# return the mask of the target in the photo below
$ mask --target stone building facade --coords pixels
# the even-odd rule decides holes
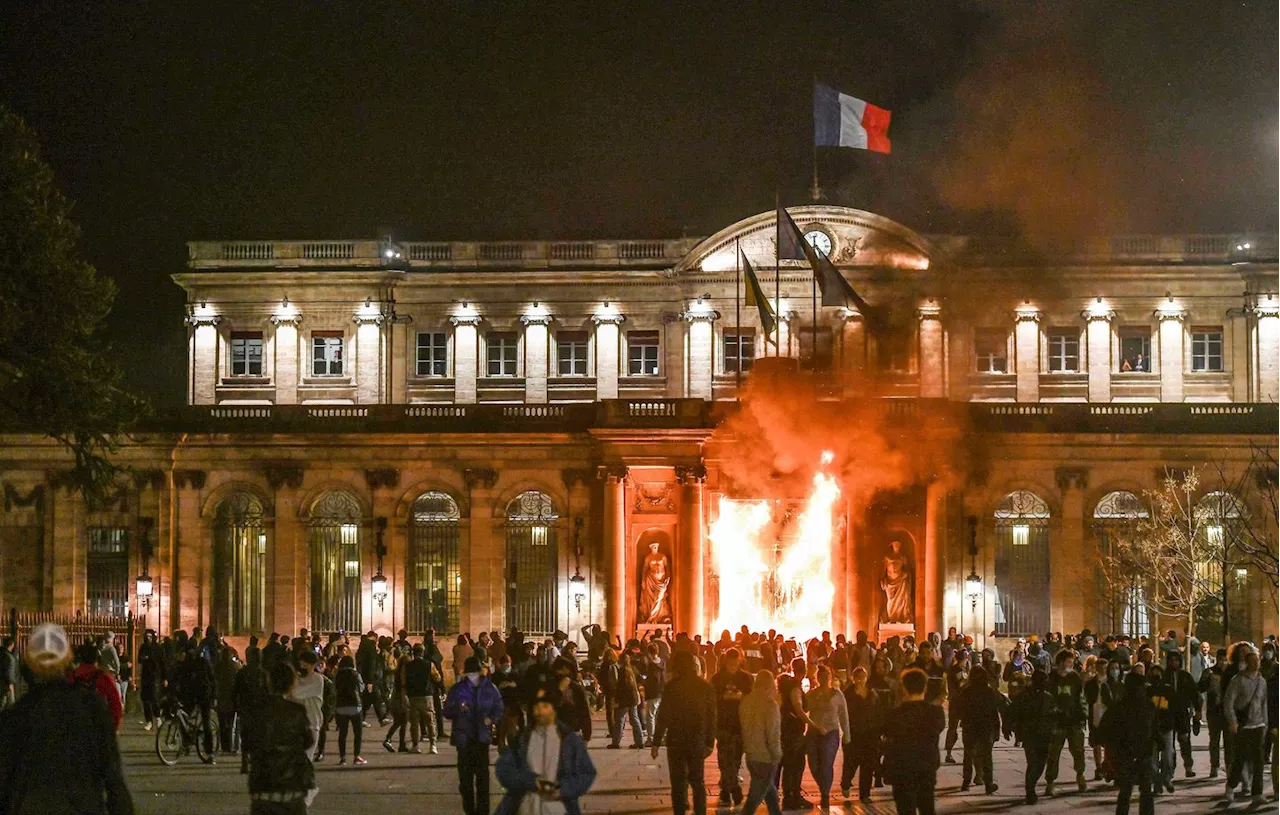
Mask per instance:
[[[1275,236],[1129,236],[1080,242],[1048,257],[994,241],[921,235],[871,212],[812,205],[789,213],[869,303],[894,302],[897,327],[882,332],[855,309],[817,306],[808,265],[774,258],[775,213],[750,217],[706,239],[554,242],[232,241],[191,243],[188,268],[172,277],[188,293],[188,408],[154,421],[117,453],[129,470],[113,496],[95,507],[54,484],[67,459],[54,442],[6,436],[0,598],[5,609],[138,613],[159,630],[213,624],[234,635],[304,628],[571,631],[596,621],[615,631],[636,630],[643,558],[653,543],[670,560],[673,626],[710,635],[719,599],[707,532],[722,497],[798,501],[800,494],[738,496],[721,466],[742,441],[716,432],[751,378],[788,360],[829,399],[863,401],[904,434],[927,416],[950,416],[982,459],[958,480],[930,479],[888,491],[843,495],[832,557],[834,631],[876,630],[879,564],[890,539],[904,543],[912,568],[915,628],[922,633],[954,625],[989,640],[1046,630],[1150,630],[1161,624],[1140,594],[1120,598],[1099,579],[1098,560],[1117,531],[1146,511],[1141,497],[1172,469],[1219,464],[1232,473],[1247,465],[1252,444],[1275,446],[1280,375],[1280,311]],[[1244,564],[1220,569],[1232,637],[1274,630],[1276,612],[1269,581]],[[776,346],[766,341],[758,313],[741,302],[739,250],[754,268],[780,316]],[[1216,494],[1206,479],[1204,499],[1226,507],[1221,524],[1241,523],[1258,509]],[[134,577],[151,576],[155,593],[142,605]],[[965,586],[971,572],[983,581],[980,598]]]

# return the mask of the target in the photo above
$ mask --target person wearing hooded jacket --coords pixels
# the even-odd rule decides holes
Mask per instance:
[[[461,798],[465,815],[487,815],[489,811],[489,748],[492,741],[492,728],[502,717],[504,709],[501,694],[487,676],[482,676],[479,661],[473,655],[463,661],[463,675],[450,689],[444,704],[444,716],[451,721],[451,742],[457,749],[457,768]]]
[[[1026,803],[1033,804],[1037,802],[1037,785],[1046,765],[1050,741],[1053,737],[1057,715],[1057,705],[1053,695],[1047,691],[1048,676],[1043,670],[1032,673],[1030,685],[1012,700],[1009,712],[1012,727],[1023,747],[1026,764],[1024,782]]]
[[[71,656],[68,634],[59,626],[45,622],[33,629],[23,658],[32,686],[16,705],[0,714],[0,813],[83,813],[87,815],[131,815],[135,811],[123,774],[115,730],[106,706],[89,687],[65,679]]]
[[[1104,711],[1099,728],[1099,736],[1115,769],[1117,780],[1116,815],[1128,815],[1133,786],[1139,786],[1139,815],[1151,815],[1154,811],[1153,787],[1155,779],[1151,758],[1156,716],[1156,710],[1149,698],[1143,676],[1132,672],[1124,681],[1125,692]]]

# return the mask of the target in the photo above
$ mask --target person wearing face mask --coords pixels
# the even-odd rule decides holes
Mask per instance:
[[[513,745],[502,751],[496,766],[497,779],[507,791],[494,815],[581,815],[578,799],[590,789],[596,777],[596,770],[581,737],[557,717],[557,708],[550,697],[536,699],[532,706],[532,726],[519,736]]]
[[[1099,730],[1100,739],[1106,746],[1109,758],[1114,763],[1117,780],[1116,815],[1128,815],[1133,787],[1139,787],[1139,812],[1143,815],[1151,815],[1154,811],[1153,788],[1153,771],[1151,759],[1152,737],[1156,713],[1146,691],[1146,679],[1141,675],[1133,672],[1125,680],[1123,693],[1115,704],[1105,712]]]
[[[1102,770],[1103,764],[1103,748],[1098,736],[1098,728],[1107,707],[1101,696],[1108,678],[1108,662],[1092,655],[1085,661],[1085,674],[1089,677],[1084,683],[1084,694],[1088,715],[1088,741],[1093,753],[1095,769],[1094,781],[1103,780]]]
[[[487,815],[489,811],[489,749],[492,739],[492,728],[502,717],[504,709],[501,694],[488,677],[482,675],[479,660],[473,655],[462,662],[463,672],[458,681],[450,689],[443,707],[444,716],[451,721],[451,742],[457,749],[457,768],[464,815]]]
[[[1081,677],[1073,669],[1075,655],[1072,651],[1064,650],[1059,652],[1055,660],[1054,670],[1048,679],[1047,690],[1055,698],[1056,710],[1054,731],[1049,746],[1046,770],[1046,795],[1052,797],[1058,773],[1060,756],[1064,745],[1069,749],[1073,762],[1078,790],[1082,792],[1087,789],[1085,774],[1084,727],[1087,717]]]
[[[983,784],[987,795],[994,794],[998,788],[993,775],[992,748],[1001,731],[1000,711],[1003,701],[999,692],[989,687],[987,674],[980,670],[973,673],[970,679],[953,700],[963,730],[964,744],[961,791],[967,791],[971,782]]]
[[[1224,673],[1229,664],[1226,648],[1218,648],[1216,654],[1216,661],[1204,670],[1197,685],[1197,689],[1203,700],[1204,718],[1209,730],[1210,778],[1218,778],[1221,754],[1220,747],[1225,753],[1225,764],[1230,767],[1231,755],[1231,747],[1226,719],[1222,706],[1222,697],[1227,684],[1223,681]]]
[[[1029,686],[1011,701],[1007,726],[1015,733],[1024,750],[1025,766],[1025,802],[1030,805],[1037,802],[1037,785],[1045,769],[1050,740],[1053,736],[1056,716],[1056,701],[1047,689],[1048,675],[1042,671],[1033,672]]]
[[[1201,703],[1200,694],[1190,673],[1182,669],[1182,654],[1174,653],[1167,656],[1168,668],[1164,671],[1161,693],[1168,702],[1168,711],[1160,716],[1160,749],[1161,779],[1167,791],[1173,792],[1172,778],[1176,767],[1175,740],[1180,748],[1186,778],[1195,778],[1191,741],[1193,716],[1198,713]]]

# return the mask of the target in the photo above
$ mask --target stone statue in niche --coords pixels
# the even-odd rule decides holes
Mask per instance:
[[[670,624],[672,620],[670,596],[671,574],[668,558],[659,551],[659,542],[650,542],[648,554],[644,557],[641,570],[642,579],[637,618],[640,625]]]
[[[883,559],[883,568],[880,580],[880,587],[884,595],[880,613],[880,623],[912,623],[914,619],[914,607],[913,590],[914,580],[912,565],[909,559],[901,550],[901,542],[895,539],[890,542],[890,550]]]

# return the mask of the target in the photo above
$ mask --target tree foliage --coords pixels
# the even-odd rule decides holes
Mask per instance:
[[[1220,485],[1216,488],[1223,494],[1234,496],[1241,501],[1241,511],[1234,522],[1227,526],[1228,544],[1236,554],[1238,562],[1267,578],[1273,601],[1277,598],[1280,580],[1280,482],[1275,449],[1251,442],[1251,458],[1246,468],[1234,470],[1224,461],[1219,460],[1214,463]]]
[[[142,403],[121,389],[121,372],[103,335],[104,322],[114,301],[115,286],[82,257],[79,248],[79,230],[70,217],[71,206],[54,184],[53,173],[41,157],[37,137],[19,116],[0,106],[0,432],[39,432],[59,441],[74,455],[75,464],[68,477],[72,485],[92,495],[100,491],[115,473],[107,457],[142,408]]]

